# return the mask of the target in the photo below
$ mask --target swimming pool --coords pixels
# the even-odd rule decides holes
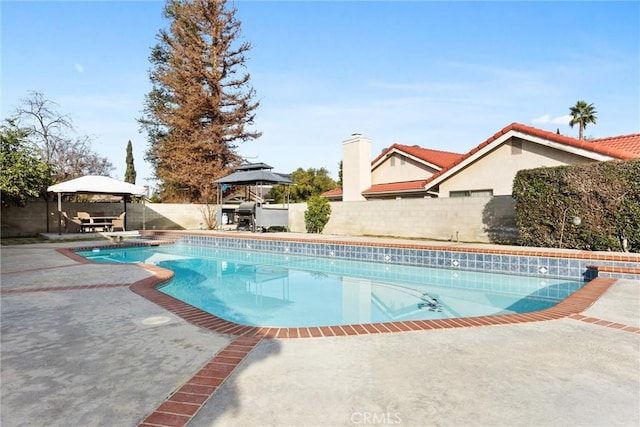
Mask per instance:
[[[583,281],[542,277],[517,276],[440,268],[429,268],[378,262],[370,262],[229,249],[208,248],[180,243],[151,247],[119,248],[103,248],[97,252],[81,251],[77,253],[96,262],[121,262],[154,264],[176,272],[173,280],[159,288],[160,291],[226,320],[249,326],[289,327],[321,326],[454,318],[530,312],[552,307],[584,285]]]

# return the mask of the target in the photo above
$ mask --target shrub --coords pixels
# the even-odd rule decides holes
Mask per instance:
[[[317,195],[309,198],[307,202],[307,209],[304,214],[305,223],[306,229],[308,233],[321,233],[328,222],[331,212],[331,208],[328,200],[324,197]]]
[[[199,209],[202,215],[203,222],[201,228],[208,230],[214,230],[217,225],[217,221],[218,205],[210,203],[204,203],[199,206]]]
[[[526,170],[518,172],[514,180],[513,193],[520,243],[527,246],[554,247],[560,246],[569,248],[593,250],[624,250],[624,241],[628,250],[640,253],[640,159],[624,161],[596,162],[578,165]],[[573,220],[576,216],[581,219],[580,225],[575,225]]]

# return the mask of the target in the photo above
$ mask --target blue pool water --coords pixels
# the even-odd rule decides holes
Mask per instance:
[[[583,286],[584,282],[559,279],[520,276],[334,259],[317,258],[279,254],[207,248],[177,244],[149,247],[121,248],[77,252],[96,262],[112,263],[116,262],[153,264],[175,271],[174,279],[158,290],[219,317],[240,324],[255,326],[290,327],[319,326],[465,317],[537,311],[553,306]]]

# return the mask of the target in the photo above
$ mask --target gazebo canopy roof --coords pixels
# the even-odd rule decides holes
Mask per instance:
[[[267,164],[263,163],[246,163],[239,166],[234,170],[239,171],[244,171],[253,170],[268,169],[270,170],[274,168],[273,167]]]
[[[47,191],[57,193],[95,194],[127,195],[144,196],[147,192],[146,188],[104,176],[87,175],[82,177],[59,183],[48,187]]]
[[[294,185],[293,181],[286,175],[277,173],[271,171],[272,167],[264,163],[255,163],[251,164],[244,164],[238,167],[235,172],[214,182],[218,184],[241,185],[281,184],[288,185]]]

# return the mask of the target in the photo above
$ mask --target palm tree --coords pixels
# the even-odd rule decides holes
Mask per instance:
[[[597,117],[596,116],[597,111],[595,109],[593,103],[589,104],[582,100],[577,102],[575,106],[570,107],[570,113],[572,118],[569,124],[572,129],[575,124],[579,124],[579,138],[580,140],[584,139],[584,130],[589,123],[596,124]]]

